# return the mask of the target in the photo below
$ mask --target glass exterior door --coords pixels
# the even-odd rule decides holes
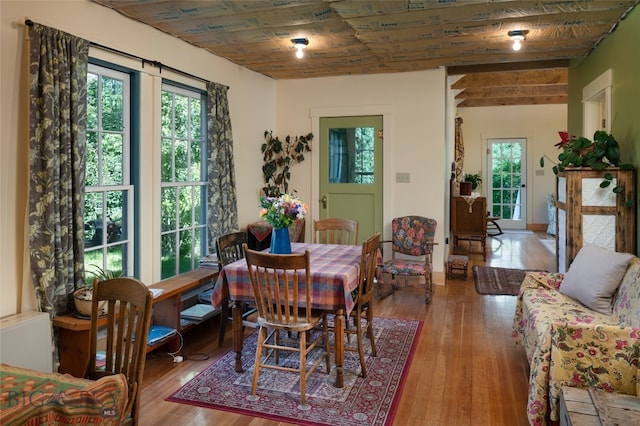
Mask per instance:
[[[526,229],[526,185],[523,177],[526,176],[526,139],[488,139],[488,145],[489,149],[488,166],[490,177],[488,184],[488,205],[490,216],[499,218],[501,227],[505,229]]]

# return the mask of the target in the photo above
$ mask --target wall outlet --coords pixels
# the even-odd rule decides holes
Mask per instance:
[[[403,172],[400,172],[396,173],[396,183],[410,183],[410,173]]]

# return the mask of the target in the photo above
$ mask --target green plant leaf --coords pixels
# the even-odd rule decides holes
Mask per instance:
[[[604,180],[599,184],[600,189],[601,188],[605,188],[609,186],[610,186],[611,182],[612,181]]]
[[[588,139],[584,137],[578,137],[580,138],[576,138],[574,148],[577,149],[584,149],[592,145],[592,142]]]
[[[545,165],[544,156],[540,158],[539,163],[541,168],[544,168]]]
[[[614,164],[619,163],[620,157],[620,151],[619,147],[615,146],[611,147],[607,147],[607,148],[603,154],[608,160]]]
[[[608,164],[598,160],[591,163],[590,166],[593,170],[603,170],[607,168],[608,166]]]
[[[623,193],[624,189],[623,187],[617,186],[613,188],[613,192],[617,194],[619,194]]]
[[[599,142],[606,142],[608,138],[608,134],[606,131],[602,130],[598,130],[594,132],[594,136],[593,137],[594,141]]]

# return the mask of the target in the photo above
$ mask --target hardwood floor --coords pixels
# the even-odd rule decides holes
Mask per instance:
[[[555,270],[555,256],[541,243],[539,238],[553,238],[544,233],[507,232],[502,236],[487,238],[487,258],[484,262],[480,254],[471,254],[467,279],[452,279],[444,283],[444,276],[434,277],[436,284],[433,300],[428,306],[424,304],[423,287],[402,287],[388,297],[375,301],[376,316],[424,320],[423,327],[394,421],[395,425],[527,425],[526,412],[528,365],[522,347],[513,345],[511,330],[516,298],[512,296],[481,296],[476,293],[471,269],[473,265]],[[175,425],[282,425],[287,424],[210,409],[169,402],[165,399],[232,347],[231,332],[227,332],[224,348],[218,348],[217,317],[185,334],[184,347],[180,353],[186,361],[174,364],[172,357],[160,349],[148,355],[145,369],[140,425],[170,424]]]

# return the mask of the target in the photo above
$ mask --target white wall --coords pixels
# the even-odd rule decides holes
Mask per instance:
[[[209,80],[228,85],[233,133],[240,226],[258,218],[258,196],[262,181],[260,148],[265,130],[273,130],[276,135],[303,134],[313,130],[312,111],[332,110],[354,116],[359,111],[373,112],[380,111],[385,115],[384,164],[385,182],[384,221],[387,236],[391,217],[414,213],[437,218],[439,227],[436,237],[439,244],[433,264],[441,272],[445,250],[444,237],[448,232],[445,209],[450,160],[447,156],[445,128],[452,127],[450,114],[446,114],[446,78],[443,69],[400,74],[389,74],[275,81],[250,71],[88,1],[1,1],[0,5],[0,181],[0,233],[4,242],[0,246],[0,317],[32,308],[35,304],[24,240],[28,185],[27,103],[28,96],[24,34],[26,18],[76,35],[97,43],[153,60]],[[546,107],[515,115],[518,119],[505,119],[514,108],[472,109],[464,112],[465,132],[485,137],[524,136],[542,143],[552,155],[556,132],[565,128],[566,112],[563,108]],[[91,48],[91,54],[141,71],[143,114],[142,139],[143,157],[151,160],[142,165],[141,178],[145,189],[143,206],[158,205],[159,192],[156,165],[158,134],[156,102],[162,77],[180,79],[165,70],[160,75],[157,69],[147,65],[144,69],[138,63]],[[151,283],[159,279],[159,252],[157,212],[151,221],[141,221],[141,252],[147,254],[142,261],[142,282]],[[294,169],[292,185],[313,208],[314,178],[317,174],[317,159],[313,151],[306,161]],[[395,172],[410,172],[411,184],[395,184]],[[530,155],[530,162],[539,157],[540,148]],[[551,183],[540,194],[552,191]],[[153,214],[149,206],[142,214]],[[473,136],[468,136],[468,143],[473,144]]]
[[[332,77],[310,79],[282,80],[277,82],[276,120],[278,135],[298,134],[311,127],[317,129],[317,120],[309,117],[320,111],[320,116],[350,115],[384,115],[384,205],[383,209],[384,237],[390,236],[390,222],[393,217],[414,214],[435,218],[439,224],[435,238],[439,244],[433,257],[435,271],[443,271],[445,224],[445,208],[442,195],[445,188],[445,103],[446,81],[444,70],[438,69],[411,73]],[[303,162],[292,171],[292,184],[303,198],[310,200],[311,216],[316,219],[319,195],[317,191],[318,155],[312,151],[308,161]],[[395,183],[395,172],[410,172],[410,183]],[[320,139],[314,135],[312,149],[316,149]]]
[[[0,157],[2,162],[0,181],[0,232],[3,242],[0,246],[0,317],[36,307],[28,265],[28,255],[25,243],[25,216],[28,192],[28,92],[25,19],[62,30],[96,43],[162,63],[202,78],[229,86],[229,98],[234,140],[240,223],[245,224],[257,218],[257,199],[253,190],[262,180],[260,147],[265,129],[273,128],[275,123],[275,81],[236,65],[167,35],[86,0],[68,1],[4,1],[0,2]],[[151,160],[158,158],[157,109],[153,108],[157,103],[162,77],[187,81],[165,70],[160,75],[158,69],[147,65],[143,68],[138,62],[92,48],[89,54],[141,71],[142,124],[141,131],[143,157],[150,160],[141,165],[141,181],[145,188],[141,193],[143,206],[159,205],[159,193],[156,162]],[[149,256],[142,256],[141,280],[149,284],[160,279],[158,228],[158,217],[156,212],[151,220],[141,220],[140,250]],[[150,218],[153,211],[150,207],[142,213]],[[205,86],[197,81],[190,84]]]
[[[548,217],[546,205],[546,197],[548,193],[555,193],[555,177],[550,160],[546,160],[544,169],[540,167],[539,160],[545,153],[553,159],[557,158],[557,150],[553,145],[560,140],[557,132],[567,130],[567,105],[530,105],[526,106],[460,108],[458,112],[463,121],[462,128],[465,150],[464,173],[475,173],[482,170],[484,188],[486,189],[487,170],[486,159],[487,139],[500,138],[527,138],[527,224],[548,224]]]

